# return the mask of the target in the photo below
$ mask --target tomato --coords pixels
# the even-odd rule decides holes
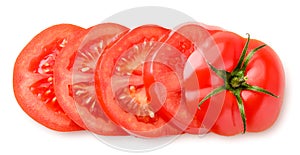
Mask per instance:
[[[13,80],[13,86],[16,99],[23,110],[32,118],[43,125],[51,129],[59,131],[67,131],[82,130],[82,128],[75,124],[65,113],[58,104],[53,85],[53,67],[55,63],[56,55],[62,51],[68,45],[68,41],[77,37],[77,34],[84,30],[84,29],[74,25],[66,24],[62,24],[58,25],[55,25],[46,29],[33,38],[26,46],[19,55],[15,62]]]
[[[153,137],[177,134],[182,133],[182,130],[175,127],[165,119],[164,113],[158,111],[168,107],[167,111],[171,110],[173,103],[176,103],[180,101],[180,91],[172,91],[171,84],[177,81],[176,77],[171,81],[166,77],[174,73],[168,65],[162,64],[159,61],[152,64],[156,72],[148,74],[144,69],[149,63],[148,59],[158,50],[162,49],[167,50],[161,55],[170,56],[167,54],[173,47],[180,51],[188,55],[191,51],[185,50],[187,45],[180,41],[182,39],[177,35],[172,35],[172,39],[168,39],[170,34],[170,30],[154,25],[144,25],[131,31],[113,45],[113,47],[103,52],[98,61],[95,77],[96,92],[101,105],[110,119],[132,134],[145,137]],[[145,86],[148,81],[144,79],[152,79],[150,74],[157,75],[158,84],[154,85],[152,91],[147,90]],[[167,40],[167,45],[163,44]],[[149,94],[152,95],[150,100]],[[154,105],[158,103],[157,107]]]
[[[62,52],[58,54],[54,69],[54,78],[55,92],[57,95],[57,99],[64,110],[74,121],[82,127],[97,134],[106,135],[125,135],[126,133],[120,128],[110,121],[105,115],[95,97],[94,82],[94,73],[96,61],[104,49],[108,47],[126,32],[129,30],[127,28],[117,24],[109,23],[105,23],[94,26],[83,32],[76,38],[70,41],[71,46],[64,48]]]
[[[205,110],[205,104],[217,104],[214,102],[207,103],[210,97],[221,92],[225,92],[225,99],[219,116],[211,130],[217,134],[229,136],[246,132],[259,132],[271,127],[279,115],[283,99],[285,80],[283,67],[279,58],[271,47],[265,45],[263,42],[248,38],[243,38],[238,35],[231,32],[216,32],[213,36],[220,50],[224,64],[224,68],[220,69],[220,65],[212,61],[210,62],[210,69],[214,72],[213,76],[221,82],[218,88],[210,92],[200,101],[200,109]]]

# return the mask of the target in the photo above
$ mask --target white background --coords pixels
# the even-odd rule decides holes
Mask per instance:
[[[41,154],[82,154],[86,155],[93,154],[118,153],[133,154],[114,149],[102,143],[90,134],[86,132],[64,133],[52,131],[40,125],[27,116],[18,105],[14,97],[12,86],[13,67],[15,59],[24,46],[39,32],[49,26],[60,23],[72,23],[86,28],[99,23],[106,18],[125,9],[129,9],[134,7],[152,5],[169,7],[184,12],[198,21],[208,24],[219,26],[242,35],[250,33],[253,38],[257,38],[267,43],[278,53],[284,65],[287,80],[285,100],[279,118],[273,127],[266,131],[260,133],[240,135],[232,137],[226,137],[210,134],[203,137],[191,136],[183,136],[171,144],[160,149],[145,154],[170,153],[178,153],[187,154],[187,150],[195,154],[265,154],[293,152],[299,154],[300,123],[299,118],[300,111],[299,97],[300,77],[299,70],[300,64],[299,45],[300,27],[299,20],[300,10],[297,1],[286,0],[282,1],[268,1],[254,0],[242,1],[222,0],[218,1],[214,0],[196,1],[183,0],[175,1],[120,0],[92,1],[86,0],[78,2],[57,0],[41,1],[34,1],[30,0],[18,1],[0,1],[0,64],[1,68],[0,79],[0,145],[0,154],[30,154],[34,155]]]

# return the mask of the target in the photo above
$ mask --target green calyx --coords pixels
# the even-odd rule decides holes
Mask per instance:
[[[243,123],[243,133],[247,132],[246,131],[246,117],[243,100],[242,101],[241,92],[244,90],[249,90],[251,91],[263,93],[277,98],[279,97],[270,92],[264,89],[257,86],[248,85],[247,80],[248,79],[245,75],[245,71],[249,63],[249,62],[255,53],[260,49],[266,46],[265,44],[258,47],[254,49],[246,56],[247,51],[250,40],[250,36],[251,35],[247,34],[248,36],[247,41],[243,49],[242,53],[240,57],[237,65],[232,72],[228,72],[224,70],[221,70],[216,68],[208,62],[208,64],[213,71],[221,78],[223,79],[224,83],[225,84],[213,90],[206,96],[201,100],[198,106],[200,108],[201,105],[207,100],[213,96],[226,90],[230,91],[235,97],[236,98],[239,110]]]

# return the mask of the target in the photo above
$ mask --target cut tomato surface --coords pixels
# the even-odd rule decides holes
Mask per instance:
[[[110,23],[104,23],[92,27],[88,32],[83,34],[80,40],[76,39],[72,47],[66,48],[67,51],[59,55],[59,61],[57,64],[56,76],[59,77],[56,84],[59,95],[58,99],[63,98],[67,98],[68,100],[66,108],[72,108],[65,111],[70,112],[70,116],[83,127],[94,133],[102,135],[124,135],[128,134],[118,126],[113,123],[104,113],[96,97],[94,83],[94,73],[97,60],[104,50],[108,48],[128,31],[129,29],[118,24]]]
[[[89,31],[89,29],[80,32],[77,37],[72,39],[67,42],[73,46],[68,46],[63,49],[62,50],[56,57],[56,59],[53,71],[54,75],[54,89],[56,96],[58,102],[60,106],[71,119],[81,127],[86,129],[86,128],[80,117],[76,108],[74,98],[73,100],[72,83],[72,69],[77,50],[80,44],[84,37]]]
[[[180,101],[180,95],[175,95],[175,93],[179,93],[181,92],[171,92],[172,88],[169,88],[173,81],[168,81],[166,77],[167,77],[173,73],[170,67],[163,64],[161,65],[159,61],[153,64],[156,71],[160,70],[161,72],[155,72],[155,74],[160,75],[157,79],[159,82],[153,86],[154,88],[152,92],[146,89],[145,84],[149,78],[151,84],[151,75],[147,74],[144,69],[149,57],[158,50],[161,49],[165,41],[168,40],[171,31],[161,27],[153,25],[144,25],[133,30],[128,33],[109,49],[104,51],[98,61],[95,77],[96,83],[96,91],[102,107],[109,118],[129,132],[138,136],[147,137],[153,137],[179,134],[184,132],[165,119],[166,113],[159,113],[163,106],[164,105],[170,105],[169,108],[174,103]],[[174,46],[168,45],[171,48],[181,48],[186,46],[169,38],[169,41]],[[179,53],[190,52],[184,50],[185,48]],[[159,106],[157,107],[153,106],[155,102]],[[181,39],[174,35],[173,38]],[[175,76],[174,81],[178,81]],[[150,100],[149,95],[152,95]]]
[[[60,24],[47,28],[32,39],[26,46],[19,55],[15,63],[14,69],[13,84],[14,92],[17,100],[22,109],[32,118],[43,125],[54,130],[62,131],[66,131],[83,130],[68,117],[59,105],[54,91],[53,80],[53,67],[55,63],[56,57],[68,44],[68,41],[77,37],[77,33],[85,30],[82,28],[74,25],[66,24]]]

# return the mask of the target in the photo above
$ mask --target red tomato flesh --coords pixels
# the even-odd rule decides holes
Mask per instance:
[[[170,30],[158,26],[150,25],[144,25],[146,26],[139,27],[131,31],[123,37],[109,49],[104,51],[98,61],[95,77],[96,92],[101,105],[103,109],[110,119],[122,127],[127,131],[137,136],[148,137],[154,137],[179,134],[183,132],[175,128],[167,122],[150,107],[143,81],[143,71],[142,66],[149,51],[157,45],[156,42],[162,42],[166,40],[170,32]]]
[[[69,114],[72,119],[82,127],[94,133],[102,135],[127,135],[124,131],[107,118],[99,104],[96,98],[94,86],[94,72],[97,60],[104,49],[108,48],[124,34],[128,31],[128,28],[117,24],[109,23],[105,23],[94,26],[85,32],[84,31],[79,39],[73,40],[72,45],[59,55],[55,68],[55,75],[56,79],[55,83],[58,101],[63,100],[62,108]]]
[[[32,39],[22,51],[15,62],[13,82],[15,95],[18,102],[22,109],[31,117],[38,122],[51,129],[61,131],[66,131],[83,130],[79,126],[74,123],[64,112],[58,104],[53,85],[53,67],[55,63],[56,57],[67,44],[70,39],[76,38],[76,34],[84,29],[74,25],[66,24],[60,24],[47,28]]]

